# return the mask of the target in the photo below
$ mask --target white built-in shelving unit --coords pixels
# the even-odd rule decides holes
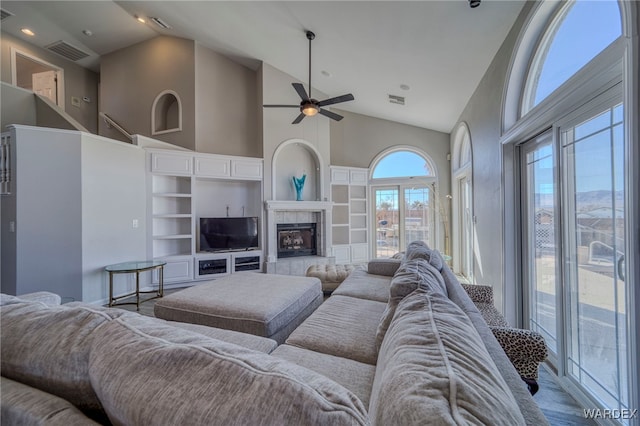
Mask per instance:
[[[362,263],[368,261],[369,246],[368,241],[369,235],[368,220],[368,169],[331,166],[331,194],[333,205],[332,218],[333,216],[332,227],[333,254],[336,259],[336,263]]]
[[[264,236],[262,221],[262,192],[263,164],[262,159],[155,149],[148,149],[150,209],[149,246],[150,257],[165,260],[167,264],[164,269],[164,282],[168,284],[175,283],[187,283],[196,280],[206,280],[241,271],[262,271],[262,250],[235,251],[210,253],[200,251],[199,236],[199,218],[204,217],[258,217],[260,243]]]

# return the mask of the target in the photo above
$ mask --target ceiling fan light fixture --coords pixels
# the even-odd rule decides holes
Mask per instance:
[[[319,111],[319,107],[316,105],[312,103],[306,103],[301,106],[301,112],[306,116],[312,116],[316,115]]]
[[[481,2],[481,0],[469,0],[469,4],[471,8],[475,8],[479,6]]]

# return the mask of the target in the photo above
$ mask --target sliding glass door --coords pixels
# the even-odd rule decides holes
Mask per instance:
[[[566,250],[565,276],[567,300],[565,304],[567,322],[566,327],[567,339],[566,350],[567,374],[611,408],[620,409],[629,408],[627,367],[629,360],[627,346],[626,314],[625,249],[624,159],[623,107],[620,103],[560,128],[564,176],[563,182],[565,211],[564,216],[564,238]]]
[[[595,100],[553,125],[552,129],[521,146],[521,173],[523,279],[528,300],[526,306],[530,328],[543,334],[561,376],[591,399],[596,406],[617,410],[630,409],[629,373],[633,361],[629,355],[628,308],[629,283],[625,280],[626,256],[625,203],[624,110],[617,97],[612,93]]]
[[[560,301],[557,296],[561,280],[558,266],[560,251],[556,242],[559,210],[557,204],[557,186],[556,157],[552,140],[552,132],[549,131],[523,146],[523,209],[522,207],[526,232],[524,238],[523,256],[526,260],[523,270],[528,286],[528,312],[530,328],[542,334],[552,355],[557,355],[557,331],[558,313],[557,306]]]

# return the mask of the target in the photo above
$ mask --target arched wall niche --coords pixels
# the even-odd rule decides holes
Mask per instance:
[[[310,143],[301,139],[291,139],[283,142],[278,146],[273,155],[272,176],[273,200],[288,201],[296,200],[296,194],[292,179],[294,176],[299,178],[306,173],[306,178],[303,191],[303,201],[319,201],[324,199],[324,178],[323,173],[324,167],[319,151]]]
[[[174,90],[165,90],[158,94],[153,103],[151,114],[152,131],[152,135],[156,135],[173,132],[182,131],[182,104],[179,96]]]

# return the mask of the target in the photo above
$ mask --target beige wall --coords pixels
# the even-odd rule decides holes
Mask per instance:
[[[262,113],[262,125],[264,149],[264,189],[265,199],[285,199],[290,193],[290,186],[289,182],[291,170],[277,170],[273,171],[274,154],[283,143],[290,140],[302,140],[316,151],[312,156],[317,155],[321,166],[313,179],[309,176],[313,171],[308,171],[308,179],[312,182],[316,182],[315,198],[321,200],[328,197],[330,154],[330,119],[320,115],[303,119],[301,123],[294,125],[290,123],[299,115],[300,111],[295,108],[263,108]],[[300,99],[290,83],[299,81],[267,64],[263,64],[259,72],[262,78],[262,94],[264,104],[281,104],[294,105],[299,104]],[[314,95],[321,99],[327,98],[324,94],[314,90]],[[296,169],[297,177],[302,173],[302,169]],[[276,182],[276,190],[274,195],[272,182]]]
[[[190,40],[161,36],[106,55],[102,57],[101,66],[100,110],[110,116],[129,133],[145,135],[186,148],[195,149],[195,43]],[[180,98],[182,106],[182,131],[151,136],[151,110],[155,99],[163,90],[174,90]],[[99,135],[126,141],[116,130],[107,128],[101,119]]]
[[[445,133],[344,111],[336,111],[345,117],[342,121],[331,123],[331,165],[370,168],[376,156],[394,146],[405,146],[414,147],[426,153],[434,162],[438,179],[438,188],[443,205],[449,205],[446,195],[451,193],[450,176],[450,163],[448,155],[450,151],[450,135]],[[440,226],[437,246],[440,250],[445,251],[444,230],[442,222]]]
[[[195,146],[197,151],[201,152],[254,157],[262,157],[262,141],[258,113],[261,106],[258,102],[257,83],[257,73],[228,59],[224,56],[196,43],[195,48],[195,99],[196,127]]]
[[[98,94],[99,74],[81,67],[70,61],[39,47],[30,44],[7,33],[2,31],[0,42],[1,55],[0,60],[0,75],[3,82],[12,84],[12,71],[11,50],[12,46],[17,50],[40,59],[64,70],[65,92],[65,112],[81,124],[91,132],[97,132],[98,126]],[[79,107],[71,105],[71,96],[81,98],[88,97],[90,102],[81,102]],[[21,124],[31,124],[23,121]]]
[[[473,213],[477,221],[475,225],[478,249],[475,255],[474,274],[478,283],[494,286],[495,303],[499,310],[504,310],[509,320],[515,324],[515,310],[510,308],[515,305],[515,286],[511,285],[507,289],[504,280],[504,251],[508,244],[513,244],[513,236],[505,236],[503,232],[504,204],[503,159],[502,148],[500,143],[501,131],[502,97],[511,57],[516,41],[525,19],[531,8],[531,4],[527,4],[503,43],[458,121],[467,123],[471,136],[473,167]]]

